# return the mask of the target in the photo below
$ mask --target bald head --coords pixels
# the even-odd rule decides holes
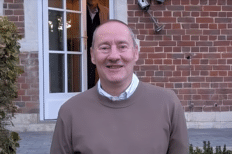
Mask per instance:
[[[113,19],[109,20],[106,22],[97,27],[95,31],[94,31],[92,43],[92,48],[94,48],[94,44],[96,39],[96,35],[98,31],[101,27],[107,25],[105,24],[114,23],[118,23],[124,25],[128,28],[131,38],[133,41],[133,45],[135,48],[137,44],[135,40],[134,34],[130,27],[128,27],[128,25],[123,22],[119,20],[118,20]]]

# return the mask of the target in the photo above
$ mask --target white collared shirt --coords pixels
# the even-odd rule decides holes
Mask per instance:
[[[99,94],[101,94],[101,95],[106,97],[113,101],[118,101],[127,99],[133,94],[137,87],[139,83],[139,80],[137,76],[133,73],[132,81],[129,87],[122,93],[118,96],[113,96],[104,91],[101,87],[100,78],[99,80],[97,84],[98,84],[97,86]]]
[[[88,8],[89,13],[92,20],[92,22],[95,16],[98,11],[98,7],[96,7],[92,13],[91,9],[89,7],[88,5],[87,9]]]

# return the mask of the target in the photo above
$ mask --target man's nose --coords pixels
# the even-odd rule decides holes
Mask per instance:
[[[120,59],[120,53],[116,46],[112,46],[111,48],[111,52],[109,54],[108,59],[112,61],[116,61]]]

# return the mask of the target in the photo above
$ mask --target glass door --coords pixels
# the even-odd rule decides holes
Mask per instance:
[[[80,92],[82,92],[87,89],[86,68],[86,47],[87,43],[86,32],[86,0],[43,0],[43,21],[44,59],[44,115],[45,119],[57,119],[58,111],[61,105],[70,98]]]

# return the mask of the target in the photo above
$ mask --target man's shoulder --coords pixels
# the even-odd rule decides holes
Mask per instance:
[[[144,88],[145,89],[148,91],[154,92],[165,93],[173,93],[175,92],[171,89],[165,88],[150,84],[151,83],[147,83],[140,81],[140,83]]]
[[[96,100],[97,96],[97,91],[95,86],[94,88],[87,90],[83,92],[79,93],[72,97],[68,100],[62,105],[62,108],[74,108],[78,107],[79,108],[84,105],[85,105],[89,102],[91,102],[91,100]]]
[[[140,80],[140,82],[142,89],[141,89],[143,93],[147,93],[145,94],[149,96],[156,98],[154,97],[164,98],[166,100],[174,100],[179,102],[179,100],[175,92],[171,89],[161,87],[153,85],[149,83],[141,82]]]

